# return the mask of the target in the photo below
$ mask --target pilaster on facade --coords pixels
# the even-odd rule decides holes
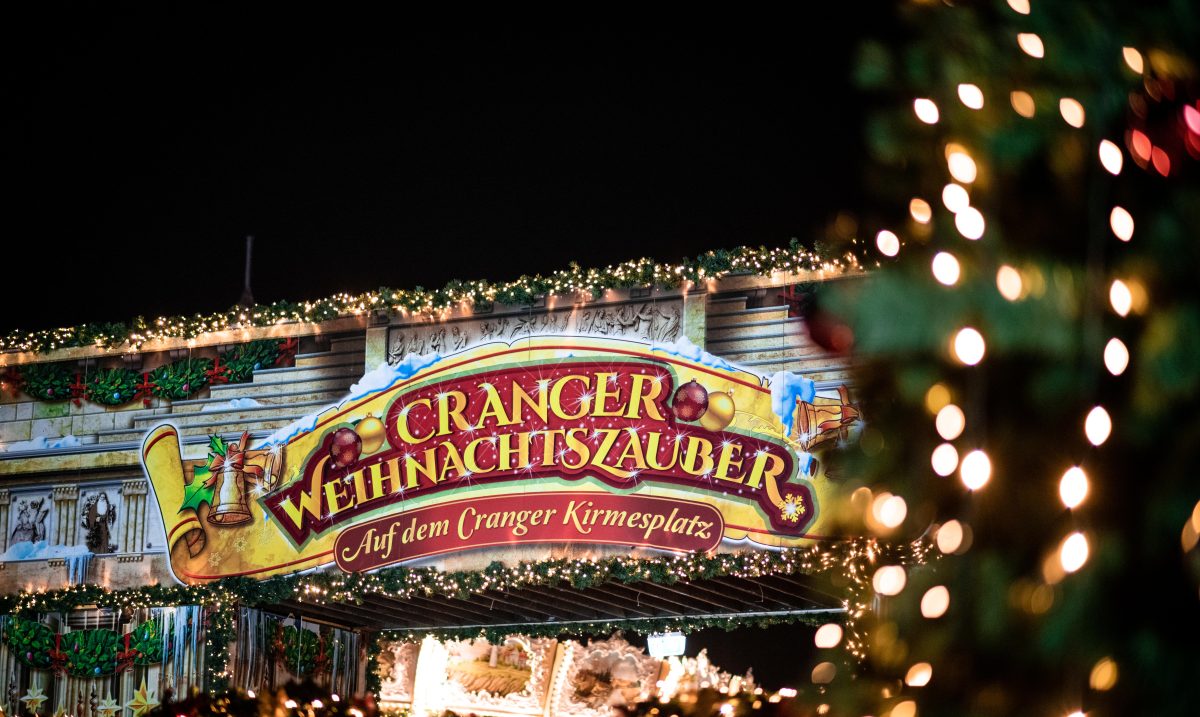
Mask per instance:
[[[121,487],[122,501],[124,505],[124,517],[120,534],[121,538],[119,549],[125,552],[139,553],[145,549],[146,541],[146,509],[148,489],[147,480],[140,478],[123,481]]]
[[[78,506],[79,500],[79,486],[73,485],[60,485],[52,487],[52,497],[55,513],[53,545],[75,545],[77,538]]]
[[[6,489],[0,489],[0,552],[6,552],[9,532],[9,507],[11,503],[11,493]]]

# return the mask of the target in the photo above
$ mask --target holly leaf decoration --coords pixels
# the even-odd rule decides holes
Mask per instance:
[[[210,438],[210,450],[214,455],[226,456],[226,442],[218,435],[212,435]]]
[[[179,511],[181,513],[189,509],[198,512],[201,505],[205,503],[212,505],[215,488],[206,486],[210,473],[207,467],[197,467],[192,482],[184,485],[184,499]]]

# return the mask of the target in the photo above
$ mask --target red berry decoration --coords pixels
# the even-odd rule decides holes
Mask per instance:
[[[333,433],[330,445],[330,456],[335,468],[346,467],[357,461],[361,454],[362,448],[362,439],[352,428],[339,428]]]
[[[680,387],[674,394],[672,406],[676,418],[682,421],[697,421],[707,410],[709,400],[707,390],[693,379]]]

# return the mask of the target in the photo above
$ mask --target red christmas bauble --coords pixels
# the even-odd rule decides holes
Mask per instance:
[[[677,419],[684,421],[696,421],[704,414],[708,406],[708,391],[694,379],[679,387],[673,396],[672,408]]]
[[[331,460],[335,467],[347,467],[357,461],[361,454],[362,448],[362,439],[352,428],[340,428],[333,432],[330,444],[330,452]]]

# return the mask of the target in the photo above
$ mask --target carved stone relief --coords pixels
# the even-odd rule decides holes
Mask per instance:
[[[388,363],[397,364],[408,354],[454,353],[481,343],[514,341],[526,337],[547,335],[600,336],[658,343],[672,343],[680,336],[683,306],[681,301],[642,302],[574,307],[558,310],[490,316],[444,324],[422,324],[390,327],[388,334]]]

